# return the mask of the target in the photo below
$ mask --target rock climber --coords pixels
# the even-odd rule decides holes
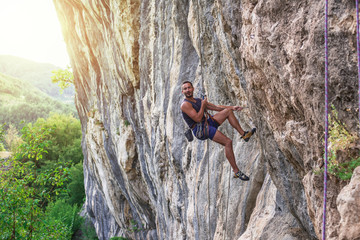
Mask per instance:
[[[224,146],[225,146],[225,154],[234,172],[234,178],[238,178],[244,181],[248,181],[250,178],[240,171],[236,163],[232,145],[232,140],[219,131],[217,128],[227,119],[233,128],[237,130],[242,137],[241,137],[245,142],[249,141],[252,135],[256,132],[256,128],[254,128],[250,131],[244,131],[241,127],[233,112],[234,111],[240,111],[244,108],[237,106],[218,106],[208,102],[206,96],[203,100],[193,97],[194,88],[191,82],[186,81],[182,83],[182,93],[185,97],[185,98],[181,105],[182,114],[185,121],[192,130],[193,134],[200,140],[204,140],[208,138]],[[219,112],[212,116],[207,113],[207,110],[211,110]]]

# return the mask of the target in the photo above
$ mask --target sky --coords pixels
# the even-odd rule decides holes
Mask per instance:
[[[54,5],[52,0],[0,0],[0,55],[10,55],[20,57],[42,63],[50,63],[62,68],[71,64],[66,50],[66,46],[62,36],[60,24],[58,20]]]

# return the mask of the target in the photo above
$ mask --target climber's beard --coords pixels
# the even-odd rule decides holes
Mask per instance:
[[[192,98],[193,97],[193,93],[192,92],[188,92],[184,94],[186,98]]]
[[[193,88],[190,89],[187,90],[189,91],[184,92],[185,97],[188,98],[193,98],[193,91],[194,93]]]

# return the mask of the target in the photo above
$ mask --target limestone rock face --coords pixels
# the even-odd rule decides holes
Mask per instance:
[[[340,222],[339,235],[339,239],[360,239],[360,218],[359,214],[360,210],[360,167],[357,167],[354,172],[350,183],[342,189],[340,193],[337,198],[337,208],[339,212],[341,218]]]
[[[108,239],[116,235],[134,239],[315,239],[321,237],[323,184],[321,175],[315,173],[323,168],[324,111],[324,3],[320,1],[245,0],[241,1],[229,0],[54,0],[75,75],[76,104],[82,124],[86,197],[86,210],[95,225],[99,239]],[[357,133],[356,11],[353,2],[330,1],[329,34],[330,54],[330,102],[337,109],[339,118],[351,133]],[[250,175],[250,182],[243,182],[232,178],[232,171],[225,157],[223,146],[210,141],[187,142],[183,133],[186,128],[179,109],[182,102],[181,83],[186,80],[193,82],[197,96],[205,92],[210,102],[219,105],[238,105],[247,107],[236,115],[245,131],[257,126],[257,134],[246,144],[227,121],[218,129],[232,139],[236,160],[242,171]],[[327,239],[346,239],[357,234],[355,230],[348,231],[349,226],[358,227],[346,206],[355,204],[357,177],[347,187],[341,190],[347,184],[334,180],[329,180]]]

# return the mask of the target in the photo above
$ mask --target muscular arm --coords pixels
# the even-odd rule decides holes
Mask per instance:
[[[209,102],[208,101],[207,108],[208,110],[219,111],[221,111],[228,108],[229,109],[234,110],[232,111],[238,110],[242,110],[242,107],[234,106],[226,106],[220,105],[218,106],[213,104]]]
[[[196,122],[201,122],[202,119],[204,115],[205,107],[207,104],[202,101],[201,107],[199,112],[196,112],[196,111],[193,107],[191,103],[187,102],[183,102],[181,106],[181,110],[185,113],[192,119]]]

